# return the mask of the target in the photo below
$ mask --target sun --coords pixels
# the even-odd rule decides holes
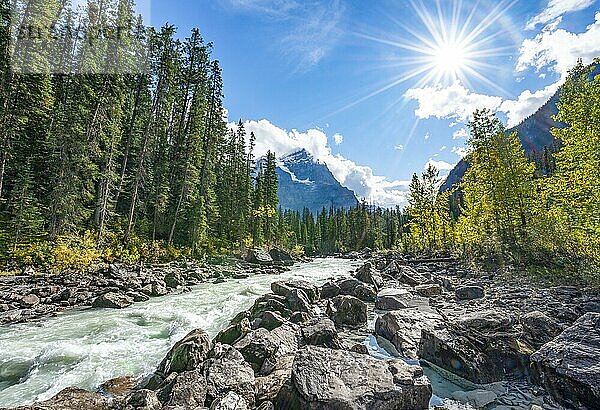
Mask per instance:
[[[437,71],[438,75],[448,75],[455,79],[467,68],[469,63],[467,47],[457,42],[444,42],[443,44],[437,45],[432,50],[431,62],[435,67],[433,68]]]

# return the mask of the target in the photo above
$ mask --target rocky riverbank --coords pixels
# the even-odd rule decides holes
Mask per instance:
[[[249,252],[245,260],[231,259],[230,263],[222,265],[187,263],[173,263],[162,265],[135,266],[114,264],[106,264],[98,265],[84,272],[58,274],[30,273],[26,275],[0,277],[0,325],[28,322],[59,314],[65,310],[77,307],[124,308],[135,302],[143,302],[152,297],[164,296],[172,292],[187,292],[192,286],[208,281],[220,282],[230,278],[241,278],[257,274],[279,274],[286,271],[296,260],[286,253],[274,248],[270,253],[259,250]]]
[[[22,409],[246,409],[427,409],[433,392],[439,395],[431,369],[450,375],[463,387],[445,395],[447,406],[458,401],[477,409],[558,408],[597,409],[600,399],[600,296],[593,290],[568,287],[546,287],[493,274],[476,274],[450,261],[415,263],[390,255],[371,259],[350,278],[333,280],[319,287],[300,281],[274,282],[271,287],[272,293],[260,297],[249,310],[239,314],[213,340],[201,328],[191,332],[174,346],[152,374],[142,380],[126,377],[105,382],[96,393],[67,388],[48,402]],[[380,350],[381,345],[391,354],[382,359]],[[369,343],[378,339],[379,347]]]

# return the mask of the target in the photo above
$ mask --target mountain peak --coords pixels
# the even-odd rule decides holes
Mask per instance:
[[[285,163],[291,163],[312,162],[317,162],[311,153],[309,153],[306,149],[302,148],[302,149],[291,153],[282,157],[281,161]]]

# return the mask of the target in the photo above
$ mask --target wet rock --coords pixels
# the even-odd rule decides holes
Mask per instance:
[[[179,373],[197,369],[205,361],[212,346],[210,339],[207,333],[201,329],[197,329],[192,331],[181,340],[174,345],[163,360],[159,366],[157,373],[167,376],[174,372]]]
[[[376,299],[375,305],[376,309],[389,311],[394,310],[404,309],[409,307],[408,300],[412,298],[412,295],[407,290],[403,289],[394,289],[388,288],[382,290],[377,294]]]
[[[330,319],[321,319],[314,322],[303,326],[301,330],[304,343],[310,345],[326,347],[336,349],[342,349],[342,344],[338,336],[338,334],[334,324]]]
[[[133,304],[133,300],[127,296],[122,294],[110,292],[97,297],[92,303],[92,307],[97,308],[105,308],[120,309],[125,308]]]
[[[98,389],[99,392],[113,396],[124,396],[134,389],[137,384],[137,379],[132,377],[119,377],[107,381],[101,384]]]
[[[164,296],[168,294],[169,293],[167,289],[166,284],[163,282],[153,282],[151,285],[151,289],[150,296],[157,297]]]
[[[358,327],[366,324],[367,320],[367,308],[364,302],[352,296],[342,295],[344,296],[338,296],[332,299],[330,317],[336,324],[353,327]]]
[[[462,403],[470,405],[477,409],[481,409],[488,405],[492,403],[496,400],[498,396],[494,392],[486,390],[480,389],[469,391],[458,391],[453,393],[452,396],[453,398]]]
[[[462,286],[455,289],[455,295],[458,300],[470,300],[483,298],[485,293],[483,287],[472,285],[467,286]]]
[[[246,261],[252,263],[262,265],[269,265],[273,263],[273,259],[269,253],[262,249],[255,248],[250,250],[246,258]]]
[[[254,304],[250,310],[250,317],[255,318],[259,317],[266,311],[272,311],[276,312],[280,314],[284,317],[289,317],[292,313],[286,305],[288,302],[286,298],[278,295],[271,294],[267,294],[257,299]]]
[[[345,351],[308,346],[301,349],[295,357],[292,368],[291,382],[282,388],[275,404],[277,408],[330,409],[357,409],[361,408],[382,409],[427,409],[431,395],[431,386],[420,367],[408,365],[401,361],[383,361],[361,354]]]
[[[547,343],[531,356],[532,366],[535,377],[558,402],[568,407],[579,408],[597,408],[600,401],[600,363],[598,359],[600,355],[600,313],[587,313],[553,340]]]
[[[226,345],[218,345],[215,347],[214,357],[210,359],[207,365],[207,400],[212,403],[213,401],[225,396],[228,392],[232,391],[244,398],[250,407],[254,406],[255,401],[254,388],[255,378],[253,369],[244,359],[241,353],[233,347]]]
[[[548,342],[561,333],[563,327],[553,319],[549,317],[545,314],[539,311],[533,311],[521,316],[520,320],[523,330],[525,338],[534,346],[538,348]]]
[[[249,320],[245,317],[237,323],[231,325],[225,329],[219,332],[215,339],[215,341],[220,343],[232,345],[243,337],[250,332],[251,328]]]
[[[229,391],[225,396],[217,399],[211,405],[210,410],[248,410],[250,409],[246,400],[242,397],[233,391]]]

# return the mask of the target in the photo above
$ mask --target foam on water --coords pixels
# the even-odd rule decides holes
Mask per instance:
[[[257,275],[246,279],[232,280],[219,284],[206,283],[195,287],[192,292],[156,298],[144,303],[137,303],[124,310],[92,309],[74,309],[62,315],[39,322],[0,327],[0,407],[11,407],[48,399],[66,387],[73,386],[92,390],[107,379],[127,375],[142,375],[153,371],[171,346],[193,329],[202,328],[212,336],[225,327],[237,313],[250,307],[258,296],[270,291],[271,282],[288,278],[303,279],[320,285],[330,277],[346,276],[358,264],[350,261],[337,259],[323,259],[310,263],[296,265],[288,272],[279,276]]]

